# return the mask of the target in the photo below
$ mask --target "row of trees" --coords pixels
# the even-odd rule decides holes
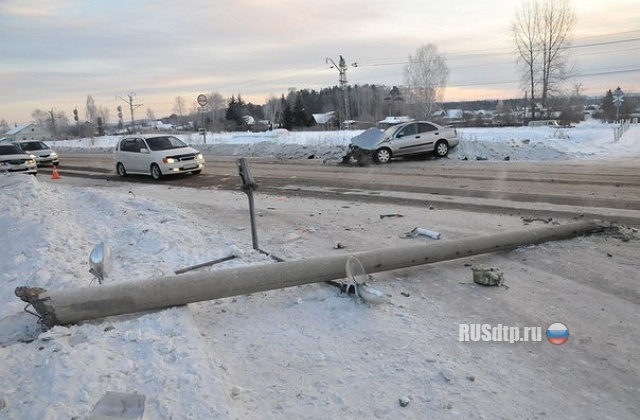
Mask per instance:
[[[231,98],[227,103],[223,98],[205,114],[198,112],[195,106],[181,113],[175,112],[169,117],[162,118],[165,123],[197,129],[202,128],[213,131],[253,130],[264,130],[274,127],[281,127],[290,130],[298,130],[317,125],[311,114],[326,112],[341,94],[338,87],[320,90],[292,90],[285,96],[270,98],[264,106],[247,103],[240,96]],[[628,94],[619,110],[613,105],[613,90],[609,90],[601,97],[585,97],[578,86],[572,93],[553,97],[549,101],[549,107],[546,112],[555,111],[558,119],[564,124],[574,123],[582,119],[585,105],[597,105],[596,110],[591,113],[594,117],[609,121],[628,118],[635,113],[640,103],[640,98]],[[407,104],[400,88],[370,85],[349,87],[351,114],[359,121],[371,125],[388,115],[412,115],[408,110],[416,106]],[[490,111],[496,123],[509,125],[523,123],[523,110],[528,107],[528,99],[521,98],[498,101],[486,100],[439,103],[445,109],[460,109],[464,113],[462,119],[467,125],[484,125],[488,122],[475,111],[481,110]],[[37,109],[32,114],[34,121],[59,137],[94,136],[97,126],[88,122],[75,123],[68,118],[63,111],[45,111]],[[11,127],[4,119],[0,119],[0,134],[9,131]],[[147,120],[156,121],[153,110],[147,109]],[[336,128],[335,121],[329,125],[325,128]]]

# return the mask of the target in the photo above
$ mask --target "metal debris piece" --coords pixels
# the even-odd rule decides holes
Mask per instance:
[[[235,256],[237,255],[230,255],[225,257],[224,257],[203,263],[187,267],[180,269],[174,271],[175,274],[179,274],[194,270],[205,267],[214,265],[231,260],[237,257]]]
[[[396,217],[400,218],[401,217],[405,217],[405,215],[401,213],[396,213],[392,214],[382,214],[380,215],[380,219],[382,219],[392,217]]]
[[[418,227],[415,228],[409,232],[400,235],[400,237],[405,239],[408,238],[415,238],[421,235],[426,236],[433,239],[440,239],[441,234],[438,232]]]

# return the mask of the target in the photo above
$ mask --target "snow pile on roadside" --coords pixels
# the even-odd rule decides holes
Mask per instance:
[[[114,251],[114,267],[108,281],[133,280],[172,274],[174,270],[233,252],[235,248],[213,231],[203,231],[198,221],[188,217],[177,208],[139,197],[125,187],[114,190],[75,189],[69,186],[41,183],[35,178],[22,175],[0,175],[0,248],[3,254],[0,264],[0,362],[0,418],[76,418],[80,414],[86,414],[107,390],[147,394],[147,418],[205,418],[228,417],[226,394],[202,349],[201,337],[186,306],[110,323],[88,323],[70,328],[58,326],[41,335],[35,317],[23,311],[25,305],[13,293],[17,286],[41,287],[50,290],[88,286],[93,279],[88,270],[88,256],[94,244],[104,240]],[[170,403],[156,400],[159,394]]]

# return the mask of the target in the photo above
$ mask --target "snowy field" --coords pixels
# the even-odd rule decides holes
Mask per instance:
[[[0,183],[0,419],[87,419],[98,400],[109,390],[146,395],[144,419],[356,419],[479,418],[632,418],[637,412],[637,383],[637,349],[638,315],[631,302],[623,316],[607,306],[609,295],[585,296],[604,308],[594,315],[587,304],[573,309],[532,287],[544,278],[533,264],[537,256],[545,267],[560,253],[567,260],[584,257],[582,268],[601,257],[602,237],[575,239],[570,245],[552,244],[474,260],[507,268],[510,290],[487,291],[469,284],[469,269],[461,261],[377,276],[377,287],[393,295],[390,303],[373,306],[364,305],[326,285],[307,286],[65,326],[41,332],[34,316],[23,311],[25,304],[13,295],[16,286],[36,286],[51,290],[88,286],[93,279],[88,270],[88,255],[95,244],[103,240],[114,252],[113,270],[106,282],[132,281],[170,275],[177,269],[230,255],[238,258],[204,270],[213,271],[246,264],[274,264],[267,257],[251,250],[245,195],[239,192],[199,191],[159,185],[116,183],[84,188],[38,176],[2,175]],[[423,210],[379,205],[257,196],[262,245],[287,260],[405,244],[396,234],[424,222]],[[640,129],[634,125],[619,142],[613,142],[613,127],[591,122],[569,129],[530,128],[460,129],[462,144],[450,154],[451,159],[533,160],[637,157],[640,151]],[[457,324],[463,320],[509,319],[517,325],[548,325],[550,316],[606,327],[624,322],[629,342],[612,335],[601,350],[607,355],[592,368],[589,352],[574,339],[559,352],[546,342],[512,347],[500,345],[474,347],[457,341]],[[275,133],[208,135],[206,146],[199,135],[184,138],[211,154],[221,150],[230,155],[339,156],[356,132]],[[444,240],[523,227],[520,218],[433,210],[426,219],[441,228]],[[110,151],[118,137],[55,142],[57,150]],[[611,268],[613,258],[604,257],[601,266],[626,278],[634,267]],[[551,278],[558,294],[574,292],[559,275]],[[378,214],[402,211],[406,218],[378,220]],[[616,367],[611,375],[605,367],[624,359],[632,368]],[[514,296],[527,304],[512,307]],[[572,325],[572,334],[588,335]],[[554,385],[550,375],[562,371]],[[333,249],[337,240],[347,248]],[[626,248],[615,248],[619,259]]]

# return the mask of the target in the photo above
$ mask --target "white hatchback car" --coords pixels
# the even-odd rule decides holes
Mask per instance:
[[[137,174],[150,175],[153,179],[158,180],[164,175],[186,173],[199,174],[205,166],[204,156],[197,150],[192,148],[174,135],[157,135],[136,136],[124,138],[117,143],[114,153],[114,161],[117,173],[123,177],[129,174]]]

